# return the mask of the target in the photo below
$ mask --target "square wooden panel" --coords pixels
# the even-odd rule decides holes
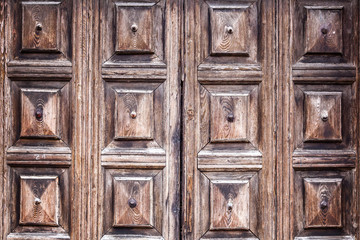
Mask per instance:
[[[211,95],[211,142],[248,142],[248,129],[249,107],[249,93],[239,94],[213,93]]]
[[[258,24],[259,16],[259,9],[260,5],[258,1],[249,0],[239,1],[226,0],[222,1],[212,0],[200,0],[198,3],[198,9],[195,15],[200,25],[198,31],[200,31],[197,40],[197,45],[200,49],[200,63],[199,68],[208,64],[225,64],[230,66],[234,64],[253,64],[258,67],[258,43],[261,24]]]
[[[164,43],[166,35],[164,29],[166,23],[165,18],[166,0],[140,0],[136,1],[128,0],[109,0],[101,3],[103,14],[106,18],[102,22],[104,46],[103,51],[103,73],[109,72],[109,77],[116,77],[110,75],[114,74],[114,66],[124,67],[123,64],[127,67],[132,66],[137,66],[141,68],[136,70],[135,76],[149,68],[153,68],[156,71],[163,71],[167,68],[164,59]],[[127,71],[127,74],[132,75]]]
[[[305,203],[304,207],[305,211],[305,228],[337,228],[342,227],[342,178],[304,178],[305,194]]]
[[[11,136],[12,146],[8,149],[8,153],[14,153],[25,152],[29,154],[36,154],[41,153],[52,154],[55,152],[60,153],[71,153],[69,145],[71,145],[71,124],[70,87],[70,83],[65,81],[26,80],[18,81],[11,81],[11,122],[14,127]],[[40,157],[35,158],[40,160]]]
[[[342,7],[332,7],[310,6],[306,6],[307,13],[306,24],[306,53],[342,53],[343,44],[342,33],[343,30],[342,25]]]
[[[19,224],[24,225],[37,225],[54,226],[58,226],[58,222],[59,202],[59,181],[58,176],[20,176],[20,217]]]
[[[294,120],[294,142],[296,148],[293,155],[297,160],[297,164],[301,163],[308,164],[312,161],[325,164],[337,164],[341,163],[348,164],[355,159],[350,156],[355,156],[356,124],[354,115],[356,99],[353,91],[354,86],[346,84],[303,84],[294,84]]]
[[[198,216],[201,220],[198,227],[200,236],[204,239],[258,239],[259,234],[258,230],[259,218],[258,204],[259,200],[259,180],[257,172],[249,171],[239,172],[238,171],[204,171],[200,173],[199,182],[201,189],[199,193],[200,198],[199,200],[201,208],[199,211]]]
[[[59,89],[21,89],[21,132],[20,137],[25,138],[33,137],[42,138],[59,138],[59,125],[60,108]]]
[[[114,177],[114,222],[113,227],[151,227],[153,224],[153,177]]]
[[[161,82],[153,82],[149,81],[145,82],[131,82],[116,81],[105,83],[105,98],[104,107],[102,113],[105,123],[105,130],[104,147],[102,151],[102,162],[115,162],[119,161],[123,164],[132,162],[133,163],[137,162],[143,164],[150,163],[165,164],[165,150],[163,149],[164,139],[164,122],[165,118],[164,113],[164,84]]]
[[[115,139],[153,139],[153,129],[154,125],[153,114],[153,90],[142,90],[135,91],[117,89],[116,91],[115,116]]]
[[[332,92],[310,91],[304,91],[305,101],[304,105],[305,111],[305,118],[304,141],[342,141],[342,128],[341,115],[342,113],[341,108],[341,104],[342,92]]]
[[[129,239],[129,232],[135,231],[139,236],[144,235],[158,239],[162,235],[163,213],[164,200],[162,196],[163,192],[163,171],[158,169],[119,169],[105,168],[104,177],[105,182],[103,222],[104,222],[104,231],[106,234],[103,238],[120,238]]]
[[[153,37],[152,29],[153,25],[153,14],[152,9],[155,3],[142,3],[116,3],[116,53],[154,53],[152,45]]]
[[[211,55],[249,55],[248,51],[248,47],[250,43],[248,38],[249,24],[249,16],[247,10],[251,4],[240,5],[231,7],[227,6],[210,6],[210,14],[211,36]]]
[[[294,230],[293,235],[296,239],[350,239],[352,234],[356,228],[354,224],[356,225],[357,219],[356,214],[357,210],[357,192],[355,189],[356,169],[320,168],[309,167],[306,169],[301,169],[294,171],[293,190],[293,218],[292,218]]]
[[[357,15],[354,0],[344,1],[318,0],[299,0],[292,3],[290,16],[292,24],[291,39],[292,63],[295,68],[322,70],[318,65],[313,65],[316,63],[324,64],[324,66],[330,67],[336,63],[341,64],[345,69],[351,67],[355,59],[353,52],[357,47],[356,40],[353,39],[356,34],[356,29],[354,19]],[[333,76],[339,77],[346,74],[345,72],[334,72]],[[318,73],[314,70],[314,75]]]
[[[60,51],[60,2],[22,2],[22,51]]]
[[[218,230],[222,229],[231,230],[240,229],[247,230],[250,228],[249,205],[250,198],[249,197],[250,192],[249,187],[249,180],[210,180],[210,202],[211,206],[210,225],[210,230]]]
[[[65,238],[69,238],[71,212],[69,206],[71,206],[70,199],[70,186],[69,167],[52,167],[39,165],[35,167],[10,167],[9,183],[10,189],[9,193],[10,205],[9,209],[11,222],[11,233],[18,235],[17,239],[26,239],[30,237],[25,235],[31,233],[35,236],[42,235],[50,236],[48,234],[60,234]]]

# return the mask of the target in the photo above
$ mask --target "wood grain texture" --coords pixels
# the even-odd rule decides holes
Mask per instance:
[[[307,13],[306,24],[306,53],[342,53],[343,44],[342,35],[343,30],[342,27],[342,7],[320,6],[306,6]]]
[[[193,0],[64,0],[58,1],[0,0],[0,103],[0,178],[1,239],[265,239],[359,239],[359,131],[358,124],[360,115],[358,86],[359,48],[359,1],[281,0],[247,0],[241,1]]]
[[[24,225],[37,225],[54,226],[58,226],[59,199],[58,176],[20,176],[20,217],[19,224]]]
[[[133,6],[129,4],[125,4],[117,3],[116,6],[116,49],[115,49],[117,53],[137,53],[142,52],[153,53],[153,30],[152,32],[153,24],[153,15],[152,8],[156,3],[138,3]]]
[[[247,141],[248,137],[248,122],[247,120],[249,116],[249,94],[228,95],[224,94],[212,94],[211,97],[211,142],[226,142]]]
[[[22,2],[22,51],[59,51],[60,47],[60,42],[61,38],[60,33],[60,2],[48,2],[44,3]]]
[[[358,131],[358,115],[359,111],[357,82],[358,78],[353,71],[358,68],[358,26],[352,19],[358,19],[359,9],[358,1],[334,1],[330,2],[310,1],[291,1],[284,10],[283,31],[291,24],[292,33],[285,31],[279,40],[286,43],[281,46],[285,54],[279,58],[284,59],[284,69],[278,74],[285,76],[282,80],[285,97],[280,101],[286,109],[286,114],[282,116],[284,135],[281,141],[283,146],[279,151],[283,158],[279,163],[283,165],[280,175],[286,176],[282,181],[286,190],[281,200],[285,202],[279,210],[283,213],[281,221],[287,225],[279,234],[284,239],[346,239],[358,237],[359,233],[353,226],[358,224],[358,220],[352,219],[354,206],[358,206],[358,192],[354,193],[352,187],[357,188],[358,170]]]
[[[308,178],[304,178],[305,194],[305,228],[321,228],[342,227],[342,185],[341,187],[342,179],[340,178],[328,178],[324,179],[314,178],[315,179]]]
[[[185,1],[185,23],[184,88],[184,143],[183,147],[184,161],[183,204],[184,208],[183,239],[274,239],[275,231],[275,205],[273,192],[275,179],[273,158],[274,146],[274,110],[274,74],[272,66],[273,48],[275,33],[271,26],[275,18],[274,12],[268,10],[274,6],[272,1],[248,1],[244,2],[226,1]],[[247,206],[245,193],[241,206],[243,211],[234,212],[232,223],[220,220],[227,218],[226,206],[230,198],[223,192],[232,189],[232,184],[253,171],[257,171],[249,187],[249,202]],[[219,179],[223,191],[211,190],[209,185],[215,179]],[[240,30],[242,35],[231,40],[230,34],[238,35]],[[241,120],[233,126],[229,127],[236,119]],[[222,53],[214,54],[215,50]],[[229,187],[224,186],[229,182]]]
[[[249,181],[223,180],[215,180],[211,181],[210,190],[211,213],[210,220],[210,230],[225,229],[249,229],[249,200],[250,202],[249,193]]]
[[[305,119],[304,140],[307,141],[342,141],[342,131],[341,110],[342,106],[341,101],[342,92],[305,92],[305,104],[304,102],[306,121]]]
[[[153,182],[151,177],[115,177],[114,180],[114,227],[131,227],[152,226],[153,222],[153,190]]]

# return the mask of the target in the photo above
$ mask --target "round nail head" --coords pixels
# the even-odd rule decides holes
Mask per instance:
[[[324,200],[322,201],[321,201],[320,205],[321,209],[324,209],[328,207],[328,205],[326,201]]]
[[[137,32],[138,28],[139,27],[135,24],[134,23],[131,27],[132,32]]]
[[[229,27],[226,28],[227,32],[227,33],[232,34],[233,32],[233,28],[229,26]]]
[[[129,207],[131,208],[135,208],[137,204],[136,200],[134,198],[130,198],[128,201]]]
[[[130,114],[131,118],[135,119],[137,117],[137,113],[134,111],[133,110]]]
[[[234,114],[233,113],[229,113],[227,117],[227,119],[229,122],[233,122],[234,120]]]
[[[38,198],[34,198],[36,199],[34,201],[36,205],[39,205],[41,202],[42,201]]]
[[[42,121],[43,116],[43,112],[41,108],[37,108],[35,112],[35,115],[36,119],[40,121],[41,119]]]
[[[38,31],[42,31],[42,24],[38,23],[36,26],[36,30]]]

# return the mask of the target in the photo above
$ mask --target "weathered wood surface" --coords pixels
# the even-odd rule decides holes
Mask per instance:
[[[251,0],[247,1],[189,0],[64,0],[58,1],[0,0],[0,177],[0,216],[0,239],[287,239],[359,239],[359,101],[359,1],[281,0]]]

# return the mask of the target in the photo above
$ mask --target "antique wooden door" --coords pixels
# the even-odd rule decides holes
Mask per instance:
[[[10,0],[1,2],[1,39],[2,59],[1,78],[4,89],[1,93],[1,121],[4,125],[1,134],[1,142],[4,146],[1,151],[2,171],[1,185],[4,193],[0,204],[2,219],[0,226],[2,239],[72,239],[76,240],[99,239],[178,239],[180,230],[180,145],[181,99],[179,71],[180,67],[180,33],[179,2],[166,0],[129,1],[125,0],[88,1],[74,0],[54,0],[44,1]]]
[[[359,239],[359,80],[359,0],[0,0],[0,190],[0,239],[72,239],[76,240],[99,239],[218,239],[295,239],[299,240],[332,239]]]
[[[359,239],[359,181],[358,166],[359,140],[358,136],[359,110],[358,60],[359,56],[358,25],[359,0],[196,0],[186,0],[184,7],[184,69],[183,124],[184,128],[183,149],[184,172],[183,179],[183,237],[190,239]]]

